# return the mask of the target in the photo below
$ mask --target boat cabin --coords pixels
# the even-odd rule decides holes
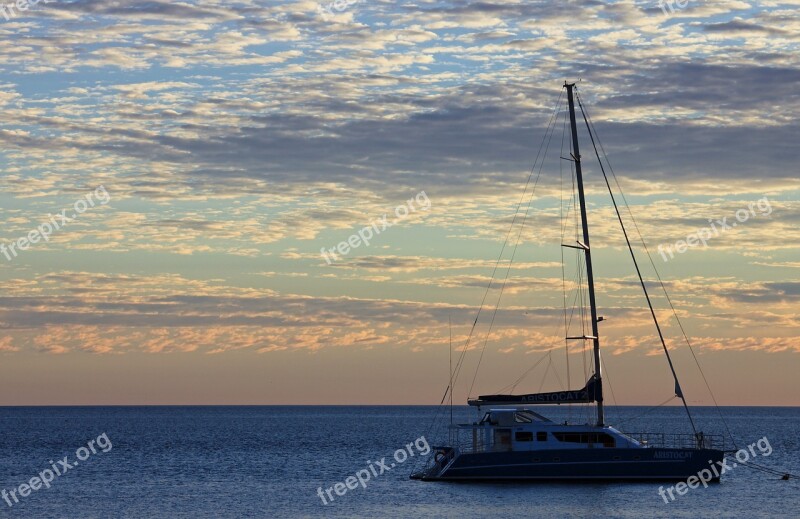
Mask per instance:
[[[459,425],[458,429],[461,433],[471,431],[472,452],[501,451],[524,451],[564,449],[615,448],[642,448],[642,444],[609,426],[599,427],[595,425],[558,424],[531,410],[523,408],[493,409],[485,413],[479,422]]]

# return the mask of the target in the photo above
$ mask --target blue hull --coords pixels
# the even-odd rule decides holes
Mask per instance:
[[[723,461],[724,451],[713,449],[632,448],[609,449],[568,449],[560,450],[467,453],[456,455],[454,460],[451,456],[413,478],[431,481],[480,480],[684,480],[707,468],[711,474],[705,479],[719,482],[719,462]]]

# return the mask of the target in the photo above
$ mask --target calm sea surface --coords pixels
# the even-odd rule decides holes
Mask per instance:
[[[724,475],[722,483],[691,491],[666,505],[657,492],[660,484],[478,484],[426,483],[407,479],[419,459],[419,448],[410,446],[415,455],[403,463],[394,461],[395,451],[424,436],[432,446],[438,433],[431,428],[435,407],[41,407],[37,408],[0,408],[0,485],[13,506],[0,499],[0,517],[52,518],[243,517],[285,518],[304,517],[526,517],[561,518],[800,517],[800,480],[785,481],[741,466]],[[739,408],[722,408],[722,413],[740,447],[766,437],[774,452],[769,456],[759,456],[758,463],[800,474],[800,408]],[[687,421],[681,408],[609,407],[608,421],[630,431],[687,432]],[[317,493],[372,465],[383,458],[396,466],[366,483],[325,505]],[[23,498],[18,487],[47,470],[54,471],[50,463],[64,473]],[[725,431],[714,408],[694,408],[695,417],[705,431]],[[568,419],[565,408],[538,409],[552,419]],[[466,408],[456,408],[456,421],[474,420],[475,414]],[[16,490],[18,504],[7,492]]]

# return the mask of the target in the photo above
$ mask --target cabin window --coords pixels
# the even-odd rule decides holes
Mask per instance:
[[[537,432],[537,441],[547,441],[547,432],[542,431],[538,431],[540,432]]]
[[[531,423],[532,419],[529,415],[518,412],[516,413],[515,414],[515,422],[520,423]]]
[[[515,437],[516,441],[521,442],[528,442],[533,441],[533,432],[520,431],[515,433]]]
[[[483,424],[487,423],[491,425],[497,425],[498,422],[495,420],[493,420],[491,413],[486,413],[483,417],[479,423],[479,424]]]
[[[606,433],[589,433],[585,432],[581,433],[575,432],[554,432],[553,434],[558,441],[571,443],[594,444],[600,443],[604,445],[604,447],[615,447],[615,441],[613,437]]]

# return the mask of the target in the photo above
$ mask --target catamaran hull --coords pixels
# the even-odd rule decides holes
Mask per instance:
[[[412,478],[427,481],[490,480],[650,480],[661,480],[665,481],[684,480],[707,469],[701,476],[707,481],[719,481],[720,464],[724,456],[723,451],[714,449],[619,448],[590,450],[576,449],[563,450],[472,453],[457,454],[455,458],[436,465],[421,473],[413,475]]]

